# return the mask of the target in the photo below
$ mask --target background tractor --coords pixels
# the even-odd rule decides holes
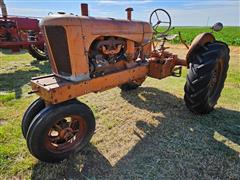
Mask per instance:
[[[0,5],[2,13],[2,17],[0,17],[0,48],[3,49],[10,49],[14,52],[19,52],[21,48],[22,49],[27,49],[30,54],[35,58],[38,60],[44,60],[48,59],[45,49],[44,40],[43,34],[41,33],[39,25],[39,20],[37,19],[25,17],[12,16],[8,16],[6,7],[3,0],[0,0]]]
[[[34,156],[42,161],[49,162],[58,162],[68,157],[72,153],[80,150],[90,141],[95,129],[95,119],[93,113],[89,107],[75,99],[79,96],[93,92],[100,92],[114,87],[118,87],[125,91],[129,91],[138,87],[145,81],[146,77],[150,77],[160,79],[170,76],[180,76],[182,65],[188,68],[187,80],[184,88],[185,94],[184,98],[186,105],[192,113],[201,114],[205,114],[211,112],[216,104],[223,88],[228,69],[229,57],[229,48],[225,43],[215,40],[213,34],[208,32],[200,34],[196,37],[189,48],[186,59],[180,59],[176,55],[166,51],[165,42],[174,39],[178,35],[168,35],[169,30],[171,30],[171,19],[168,13],[162,9],[158,9],[154,10],[150,17],[150,23],[139,21],[133,21],[131,17],[132,8],[126,9],[127,13],[127,20],[118,20],[111,18],[97,18],[88,16],[88,8],[87,4],[81,4],[82,16],[77,16],[70,14],[61,13],[49,16],[43,19],[41,25],[46,41],[51,67],[53,74],[40,77],[36,77],[31,79],[32,92],[37,94],[41,97],[33,102],[25,112],[22,123],[22,131],[30,151]],[[218,22],[212,29],[217,31],[222,29],[222,24]]]

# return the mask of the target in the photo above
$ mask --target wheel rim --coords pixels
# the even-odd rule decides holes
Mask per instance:
[[[214,99],[218,91],[218,88],[221,81],[222,72],[223,68],[223,66],[220,60],[216,65],[213,71],[211,79],[209,85],[209,95],[210,99]]]
[[[45,143],[48,149],[53,152],[56,153],[61,153],[74,149],[75,146],[81,143],[84,138],[86,134],[86,123],[84,119],[81,117],[72,115],[56,121],[48,131],[45,139]]]

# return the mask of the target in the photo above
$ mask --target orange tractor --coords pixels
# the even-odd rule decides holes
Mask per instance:
[[[31,83],[32,90],[31,93],[35,93],[41,97],[33,102],[25,112],[22,123],[22,128],[23,134],[26,139],[29,150],[35,157],[42,161],[49,162],[58,162],[68,157],[70,153],[81,150],[90,141],[95,129],[95,119],[93,113],[89,107],[75,99],[79,96],[93,92],[100,92],[111,88],[118,87],[125,91],[135,89],[141,85],[148,76],[153,78],[160,79],[170,76],[181,76],[181,66],[188,67],[187,81],[184,88],[185,92],[184,99],[189,110],[197,114],[205,114],[211,112],[216,104],[224,85],[228,69],[229,55],[229,48],[225,43],[215,40],[213,33],[203,33],[198,35],[191,44],[186,59],[181,59],[171,53],[166,51],[165,42],[176,37],[175,35],[168,35],[167,33],[171,28],[171,19],[168,13],[162,9],[157,9],[150,15],[150,23],[139,21],[132,21],[131,16],[132,7],[127,9],[127,20],[118,20],[111,18],[97,18],[88,16],[88,9],[87,4],[81,4],[82,16],[70,15],[62,13],[45,17],[41,24],[42,30],[46,39],[46,44],[53,74],[45,76],[32,78]],[[217,23],[212,29],[218,31],[222,29],[222,23]]]

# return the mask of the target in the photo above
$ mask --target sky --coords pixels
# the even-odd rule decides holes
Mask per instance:
[[[25,16],[42,17],[47,16],[49,12],[55,13],[61,11],[68,13],[72,13],[78,15],[80,14],[80,3],[89,3],[89,12],[90,16],[101,17],[109,17],[122,19],[126,19],[126,14],[125,9],[128,7],[132,7],[134,9],[133,14],[133,19],[138,20],[149,21],[149,17],[152,11],[157,8],[162,8],[168,11],[172,18],[172,22],[173,26],[202,26],[211,25],[217,22],[221,22],[227,26],[240,26],[240,0],[199,0],[201,1],[193,0],[97,0],[29,0],[5,0],[5,4],[7,5],[8,13],[11,15],[18,15]]]

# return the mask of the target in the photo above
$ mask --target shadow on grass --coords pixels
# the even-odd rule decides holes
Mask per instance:
[[[136,179],[197,179],[201,178],[206,179],[238,179],[240,175],[239,145],[240,141],[239,137],[240,133],[240,121],[239,123],[240,112],[218,108],[210,114],[202,116],[193,115],[186,109],[183,100],[173,95],[155,88],[145,87],[129,92],[122,92],[121,96],[133,105],[139,108],[154,112],[155,119],[159,121],[159,125],[155,127],[146,123],[144,117],[136,122],[136,127],[145,133],[145,134],[133,148],[113,166],[109,162],[98,150],[95,146],[91,145],[84,149],[83,153],[78,153],[59,164],[48,164],[39,162],[34,166],[32,174],[32,179],[65,179]]]
[[[50,69],[48,61],[40,62],[34,60],[31,62],[31,66],[36,68],[31,69],[26,65],[22,70],[18,70],[14,72],[8,73],[4,73],[0,74],[0,91],[15,92],[15,98],[17,99],[21,98],[22,94],[22,86],[30,82],[31,78],[39,75],[44,74],[50,73]]]
[[[19,49],[21,50],[15,52],[10,49],[4,49],[0,48],[0,52],[7,55],[14,55],[12,56],[23,54],[28,53],[28,51],[23,49]]]

